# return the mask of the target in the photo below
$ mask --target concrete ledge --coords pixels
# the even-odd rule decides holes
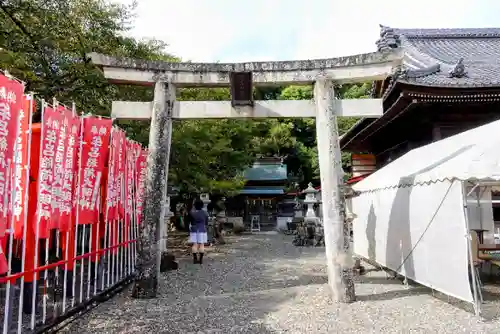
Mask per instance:
[[[316,117],[316,108],[313,100],[275,100],[273,101],[255,101],[254,107],[232,107],[230,101],[177,101],[174,108],[173,115],[174,119],[207,119],[230,118],[312,118]],[[355,117],[359,116],[368,117],[381,117],[383,110],[381,99],[348,99],[346,100],[335,100],[334,110],[337,111],[337,116],[348,116]],[[113,101],[112,108],[112,117],[117,119],[140,120],[150,119],[153,105],[151,102]]]

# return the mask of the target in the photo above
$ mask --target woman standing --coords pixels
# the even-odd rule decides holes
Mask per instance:
[[[193,263],[198,264],[202,264],[204,252],[204,246],[207,241],[207,231],[208,219],[209,217],[207,212],[203,210],[204,203],[200,200],[196,200],[194,203],[194,208],[191,212],[190,237],[189,239],[192,244]]]

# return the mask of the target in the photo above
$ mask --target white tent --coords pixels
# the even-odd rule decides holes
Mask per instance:
[[[357,255],[370,259],[419,283],[473,304],[478,312],[477,284],[475,275],[468,276],[471,269],[471,247],[469,230],[474,228],[488,230],[485,242],[493,243],[494,226],[491,202],[491,187],[500,185],[500,121],[491,123],[411,151],[372,174],[353,187],[362,194],[352,199],[352,210],[357,216],[353,223],[354,251]]]

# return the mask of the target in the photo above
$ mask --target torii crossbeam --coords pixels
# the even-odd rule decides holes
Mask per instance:
[[[337,58],[297,61],[233,63],[188,63],[121,59],[93,53],[89,55],[93,63],[101,67],[105,76],[110,82],[154,86],[154,102],[113,102],[112,117],[122,119],[151,119],[143,230],[140,234],[139,274],[135,284],[135,295],[139,297],[155,297],[158,279],[161,233],[166,193],[173,119],[242,118],[316,118],[317,140],[323,203],[323,219],[329,283],[335,301],[350,302],[356,300],[352,276],[352,259],[349,242],[349,228],[345,225],[344,197],[341,190],[342,180],[341,159],[336,116],[377,117],[383,115],[382,101],[378,99],[336,100],[334,92],[334,84],[352,83],[383,80],[401,63],[402,55],[394,52],[377,52]],[[236,80],[247,81],[243,96],[253,86],[314,84],[314,101],[250,101],[236,101],[232,89],[233,101],[204,101],[182,102],[176,101],[176,87],[211,87],[230,86]]]

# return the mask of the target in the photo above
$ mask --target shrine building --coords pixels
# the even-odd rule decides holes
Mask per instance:
[[[340,140],[341,149],[354,153],[367,153],[373,155],[376,168],[380,168],[407,152],[413,149],[495,120],[500,119],[500,28],[456,29],[398,29],[381,26],[380,39],[376,42],[378,50],[398,49],[404,53],[403,64],[389,78],[374,83],[371,97],[379,97],[383,99],[383,115],[379,118],[363,118],[352,127]]]

